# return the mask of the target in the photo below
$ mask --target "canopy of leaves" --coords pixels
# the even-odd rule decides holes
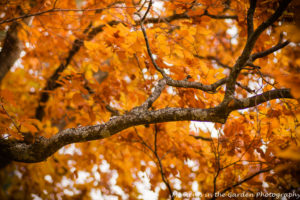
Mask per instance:
[[[296,0],[123,0],[14,0],[1,2],[0,7],[0,138],[0,199],[92,199],[96,197],[106,199],[143,199],[147,196],[156,199],[175,199],[177,194],[187,192],[209,194],[247,191],[252,194],[259,192],[300,192],[300,123],[300,110],[299,106],[300,90],[300,3]]]

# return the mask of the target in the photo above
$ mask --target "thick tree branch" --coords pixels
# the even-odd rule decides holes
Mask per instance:
[[[0,83],[2,80],[18,58],[19,58],[21,51],[21,46],[22,46],[21,42],[18,37],[18,29],[19,29],[21,25],[20,24],[16,22],[11,25],[6,34],[0,55],[0,61],[1,59],[0,66]]]
[[[255,106],[263,103],[274,99],[287,98],[293,98],[293,97],[290,92],[290,89],[275,89],[277,90],[273,90],[262,93],[262,94],[247,98],[237,100],[233,100],[234,103],[229,107],[229,109],[234,110],[243,109]]]
[[[247,16],[247,32],[248,34],[247,35],[249,40],[249,37],[253,32],[254,27],[253,22],[253,16],[255,11],[256,5],[256,1],[258,0],[250,0],[250,8],[248,9]]]
[[[34,144],[27,144],[23,142],[0,139],[0,154],[15,161],[26,162],[39,162],[44,160],[62,147],[68,144],[80,142],[84,142],[93,140],[97,140],[109,137],[127,128],[139,125],[158,123],[164,122],[194,120],[195,121],[207,121],[223,123],[225,122],[227,115],[219,108],[201,109],[185,108],[167,108],[159,110],[139,112],[137,113],[133,112],[120,116],[116,116],[104,124],[91,126],[72,128],[60,132],[48,139],[41,137],[37,138]]]
[[[74,42],[72,47],[67,58],[66,57],[65,63],[60,64],[60,65],[55,71],[52,75],[47,81],[46,85],[42,91],[41,96],[39,103],[39,105],[36,110],[36,114],[35,117],[40,120],[42,120],[43,117],[45,113],[44,114],[44,109],[45,105],[44,104],[48,101],[49,97],[49,91],[51,91],[55,89],[61,85],[56,81],[59,79],[61,72],[63,72],[65,69],[69,64],[74,55],[78,52],[80,48],[83,44],[83,40],[76,39]]]
[[[133,126],[158,123],[176,121],[195,121],[212,122],[225,123],[226,120],[231,111],[238,109],[242,109],[252,107],[271,100],[279,98],[293,98],[288,89],[280,89],[266,92],[260,95],[235,101],[228,107],[224,103],[216,107],[207,109],[187,108],[167,108],[153,111],[145,110],[141,112],[130,112],[121,116],[116,116],[106,123],[99,125],[90,126],[67,129],[60,132],[48,139],[42,137],[36,138],[35,143],[31,144],[27,144],[21,141],[13,141],[4,139],[0,139],[0,156],[16,161],[25,162],[39,162],[44,160],[62,147],[68,144],[80,142],[84,142],[93,140],[97,140],[109,137],[123,130]]]
[[[44,111],[45,103],[48,101],[49,97],[49,91],[52,91],[57,88],[61,86],[60,83],[57,82],[60,77],[60,75],[67,67],[70,63],[74,56],[80,49],[83,46],[84,42],[82,39],[76,39],[73,43],[67,57],[64,62],[62,62],[52,75],[47,81],[46,86],[43,88],[39,102],[39,106],[37,107],[35,117],[40,120],[42,120],[44,116],[45,112]],[[105,25],[100,25],[91,29],[91,23],[84,31],[83,33],[88,33],[87,35],[87,39],[90,40],[94,38],[99,32],[102,32]],[[111,26],[118,24],[120,22],[112,21],[107,24]]]
[[[68,144],[102,139],[109,137],[127,128],[140,125],[176,121],[204,121],[224,123],[231,111],[239,109],[249,108],[274,99],[281,98],[293,98],[289,90],[285,89],[269,91],[256,96],[239,100],[235,100],[232,98],[226,98],[230,95],[233,94],[237,76],[242,68],[248,60],[256,40],[262,31],[264,30],[279,17],[287,5],[283,0],[280,6],[272,16],[252,33],[249,38],[242,54],[237,61],[230,74],[230,78],[224,78],[210,85],[206,85],[186,80],[177,81],[172,79],[156,64],[151,51],[144,26],[144,23],[154,23],[145,16],[139,21],[145,38],[148,53],[155,68],[163,75],[163,79],[160,80],[154,91],[146,101],[141,106],[137,107],[143,109],[134,109],[130,112],[124,115],[116,116],[106,123],[99,125],[90,126],[67,129],[58,133],[50,138],[38,137],[33,144],[27,144],[23,142],[0,139],[0,156],[13,160],[23,162],[39,162],[44,160],[53,154],[60,148]],[[218,87],[227,82],[225,98],[223,99],[228,100],[227,104],[221,103],[218,107],[206,109],[188,108],[168,108],[150,111],[148,110],[156,99],[159,97],[166,84],[170,86],[179,87],[194,88],[206,91],[215,92]],[[43,108],[49,97],[48,91],[53,90],[61,85],[57,82],[61,73],[68,65],[73,57],[79,50],[83,44],[83,40],[75,40],[67,58],[58,68],[48,81],[42,93],[40,103],[36,114],[38,119],[42,119],[44,114]],[[92,39],[95,35],[102,31],[105,25],[101,25],[91,29],[88,27],[85,32],[88,40]],[[113,26],[122,22],[112,21],[107,24]],[[146,11],[149,12],[151,3]],[[157,22],[163,21],[161,17]],[[175,17],[170,20],[179,19]],[[231,103],[227,106],[230,101]]]

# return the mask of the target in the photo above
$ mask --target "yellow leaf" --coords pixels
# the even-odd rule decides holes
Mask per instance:
[[[84,44],[85,47],[89,50],[94,50],[100,48],[100,45],[94,42],[89,41],[85,41]]]
[[[38,132],[38,129],[34,126],[31,124],[24,122],[21,124],[21,131],[23,132],[27,132],[28,131],[32,133],[34,133]],[[25,127],[25,131],[24,129]]]
[[[279,149],[277,149],[277,154],[276,154],[277,156],[285,159],[289,159],[297,161],[300,161],[300,146],[297,146],[293,144],[291,146],[284,150],[283,151]]]

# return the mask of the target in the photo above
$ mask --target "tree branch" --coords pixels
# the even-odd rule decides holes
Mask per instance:
[[[224,63],[220,61],[220,59],[214,56],[207,56],[205,57],[197,55],[194,55],[195,57],[201,59],[205,59],[214,61],[219,65],[224,68],[230,69],[231,71],[231,67],[229,65],[225,64]]]
[[[213,141],[212,138],[209,138],[201,136],[189,135],[191,136],[198,140],[198,139],[206,141]]]
[[[269,49],[265,50],[265,51],[252,54],[251,57],[252,62],[259,58],[265,57],[266,56],[277,51],[278,50],[283,48],[289,44],[290,42],[291,41],[286,41],[282,43],[278,43],[278,44],[274,46]]]
[[[248,177],[242,180],[231,186],[226,188],[219,193],[222,194],[232,189],[233,188],[238,186],[250,180],[256,176],[262,173],[265,173],[270,171],[272,169],[268,168],[266,169],[262,169],[252,175],[251,175]]]
[[[247,32],[248,34],[247,35],[249,40],[249,37],[253,32],[254,27],[253,22],[253,16],[255,11],[256,5],[256,1],[258,0],[250,0],[250,8],[248,9],[247,16]]]
[[[194,82],[190,82],[186,80],[174,80],[167,75],[162,68],[159,67],[156,62],[153,56],[149,43],[145,28],[143,24],[143,18],[144,20],[146,16],[150,9],[152,1],[150,1],[147,11],[143,17],[140,22],[141,27],[144,37],[147,49],[147,51],[152,63],[157,71],[159,71],[167,82],[167,85],[177,87],[192,88],[199,89],[205,91],[210,91],[215,92],[218,86],[219,87],[221,85],[226,83],[227,79],[228,78],[224,78],[220,80],[213,84],[209,85],[204,85],[200,83]]]
[[[287,7],[291,0],[281,0],[279,6],[273,15],[272,15],[264,22],[249,36],[245,46],[241,55],[237,60],[229,76],[229,79],[226,85],[226,89],[224,99],[223,101],[225,104],[229,102],[233,95],[235,91],[236,80],[241,70],[245,65],[249,59],[251,53],[257,40],[260,35],[265,29],[276,21],[282,14]]]
[[[273,90],[262,93],[262,94],[247,98],[236,100],[232,100],[234,101],[229,108],[232,110],[244,109],[247,108],[255,106],[263,103],[274,99],[285,98],[293,98],[293,97],[290,92],[290,89],[275,89],[277,90]]]
[[[253,90],[247,86],[245,86],[241,84],[238,82],[236,82],[236,86],[237,85],[241,88],[245,90],[249,93],[253,93],[256,91],[254,90]]]
[[[15,62],[19,57],[21,52],[22,46],[21,42],[18,37],[18,29],[19,29],[21,25],[20,24],[16,22],[11,25],[8,30],[5,37],[1,52],[0,53],[0,61],[1,59],[0,68],[0,83],[10,69],[14,64]]]
[[[7,158],[15,161],[26,162],[30,163],[43,161],[54,153],[59,149],[67,144],[97,140],[109,137],[127,128],[140,125],[176,121],[195,121],[212,122],[225,123],[228,116],[233,110],[242,109],[252,107],[273,99],[282,98],[293,98],[288,89],[280,89],[266,92],[260,95],[239,100],[234,101],[230,107],[224,104],[221,104],[213,108],[204,109],[190,108],[168,108],[151,111],[146,110],[142,112],[130,112],[121,116],[116,116],[106,123],[99,125],[89,126],[67,129],[60,132],[48,139],[42,137],[38,137],[33,144],[27,144],[21,141],[13,141],[4,139],[0,139],[0,155]]]
[[[154,67],[155,67],[155,69],[161,73],[163,77],[167,79],[168,77],[164,71],[164,70],[159,67],[155,61],[155,60],[152,53],[148,39],[146,31],[143,22],[144,24],[144,20],[147,14],[149,12],[146,12],[145,14],[140,21],[140,25],[142,30],[142,34],[143,33],[146,45],[148,54]],[[152,1],[150,1],[149,6],[147,10],[148,11],[149,11],[150,6]]]
[[[205,85],[201,83],[195,82],[191,82],[187,80],[176,80],[170,79],[172,78],[167,79],[167,85],[176,87],[191,88],[197,89],[208,92],[216,92],[216,89],[220,86],[224,84],[228,81],[228,77],[221,79],[210,85]]]
[[[125,8],[121,6],[112,6],[121,3],[123,3],[119,1],[111,4],[104,8],[86,9],[69,9],[55,8],[56,1],[53,8],[46,10],[34,13],[21,15],[21,16],[8,19],[0,21],[0,25],[5,23],[9,23],[14,22],[21,19],[24,19],[32,17],[40,16],[47,13],[60,12],[95,12],[99,14],[100,13],[104,10],[106,9],[115,8]],[[127,6],[126,8],[128,8]]]
[[[209,11],[205,10],[204,14],[201,16],[207,16],[214,19],[232,19],[236,20],[239,18],[235,15],[233,16],[225,15],[213,15],[207,12]]]
[[[39,106],[37,107],[35,117],[41,121],[45,113],[44,111],[45,103],[48,101],[49,97],[49,91],[51,91],[55,89],[61,85],[56,81],[59,79],[60,75],[66,68],[69,64],[74,55],[78,52],[80,48],[83,44],[83,40],[76,39],[74,42],[72,47],[67,58],[66,59],[65,63],[60,64],[60,65],[55,71],[52,75],[47,81],[46,85],[43,89],[41,95],[40,101],[39,102]]]
[[[169,182],[164,172],[162,163],[157,151],[157,137],[158,131],[157,124],[155,124],[154,146],[154,151],[153,151],[156,158],[158,162],[159,166],[160,173],[163,181],[167,187],[169,191],[171,199],[172,200],[174,200],[173,192]]]
[[[83,45],[83,40],[77,39],[73,42],[71,50],[69,51],[68,56],[65,61],[60,64],[60,65],[47,82],[46,85],[42,91],[39,103],[35,113],[36,113],[35,117],[40,120],[42,120],[45,114],[44,110],[45,104],[48,101],[49,97],[49,91],[51,91],[61,86],[60,85],[57,81],[59,79],[60,75],[67,67],[74,56],[79,50]],[[184,14],[175,14],[173,15],[168,17],[160,18],[146,18],[146,16],[145,16],[143,24],[150,23],[158,23],[167,21],[168,22],[181,19],[186,19],[190,18],[188,15]],[[94,38],[98,33],[102,32],[104,27],[105,27],[105,24],[103,24],[98,26],[91,29],[90,30],[90,26],[83,32],[88,34],[87,35],[87,40],[90,40]],[[122,22],[113,20],[107,23],[110,27],[111,26],[117,25]],[[139,20],[135,22],[138,25],[142,22]],[[147,38],[146,36],[145,41]],[[149,41],[148,44],[149,46]],[[162,69],[161,70],[163,73]]]
[[[154,91],[149,97],[141,106],[137,107],[136,106],[133,110],[132,108],[132,112],[137,112],[144,111],[150,108],[157,98],[158,98],[165,87],[166,83],[166,80],[164,79],[160,79],[158,83],[154,90]]]
[[[127,114],[120,116],[116,116],[106,123],[99,125],[80,127],[63,130],[55,135],[48,139],[41,137],[36,138],[35,143],[31,144],[27,144],[21,141],[13,141],[0,139],[0,154],[15,161],[26,162],[39,162],[44,160],[62,147],[68,144],[80,142],[84,142],[93,140],[97,140],[109,137],[127,128],[139,125],[158,123],[164,122],[194,120],[195,121],[207,121],[224,123],[227,117],[224,112],[218,108],[203,109],[183,108],[167,108],[159,110],[139,112],[139,113],[130,112]]]

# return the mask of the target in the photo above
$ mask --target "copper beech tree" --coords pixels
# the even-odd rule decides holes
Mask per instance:
[[[7,0],[0,3],[0,32],[1,42],[0,65],[0,123],[1,199],[145,199],[180,199],[182,194],[214,199],[221,195],[235,194],[282,193],[299,194],[300,150],[299,146],[300,120],[299,100],[300,96],[300,3],[296,0],[105,0]]]

